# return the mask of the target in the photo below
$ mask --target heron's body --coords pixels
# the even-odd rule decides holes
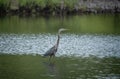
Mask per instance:
[[[44,54],[45,58],[46,56],[50,56],[50,59],[53,55],[54,57],[57,51],[60,39],[60,34],[61,32],[67,30],[65,29],[59,29],[58,34],[58,36],[57,43]]]
[[[45,56],[55,56],[56,51],[57,53],[57,48],[58,47],[54,46],[48,50],[44,55]]]

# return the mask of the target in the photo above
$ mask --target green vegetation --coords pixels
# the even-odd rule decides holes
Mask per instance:
[[[26,6],[28,6],[32,8],[33,7],[37,5],[41,7],[42,8],[46,8],[44,7],[50,6],[53,10],[53,8],[57,8],[56,7],[61,5],[63,0],[15,0],[19,2],[19,6],[18,4],[19,7]],[[74,8],[74,5],[79,1],[77,0],[64,0],[64,1],[63,5],[71,8]],[[3,5],[5,6],[3,7],[7,7],[10,6],[12,0],[0,0],[0,6]]]
[[[63,7],[68,7],[72,9],[73,7],[74,9],[74,5],[78,3],[78,0],[17,0],[19,3],[20,8],[22,6],[31,6],[31,7],[35,5],[38,5],[42,7],[43,8],[45,8],[47,6],[52,6],[50,7],[54,8],[61,5],[62,3],[62,1],[64,1],[63,5],[65,6]],[[8,7],[10,3],[10,0],[0,0],[0,5],[5,5],[3,6]],[[30,5],[27,5],[28,4]]]
[[[118,78],[120,77],[120,70],[119,72],[120,66],[120,58],[111,57],[101,58],[94,57],[94,56],[82,58],[83,57],[55,57],[52,61],[48,61],[48,58],[44,58],[38,55],[35,56],[31,55],[0,55],[0,78],[3,79],[70,79],[70,78],[74,79],[78,78],[79,79],[88,79],[86,78],[95,79],[100,79],[104,77],[105,78],[111,78],[111,79],[115,77]]]
[[[78,2],[78,0],[16,0],[19,2],[20,6],[26,6],[27,3],[33,3],[38,4],[42,7],[45,7],[47,5],[53,6],[56,5],[60,5],[61,3],[61,1],[64,1],[64,3],[66,6],[70,6],[70,7],[74,6],[74,4]],[[7,4],[7,7],[10,2],[10,0],[0,0],[0,3],[6,6]]]
[[[79,13],[102,13],[106,12],[111,13],[118,13],[120,12],[119,1],[116,0],[114,3],[114,0],[113,0],[106,2],[106,0],[104,1],[98,0],[96,3],[95,0],[91,1],[85,0],[81,1],[77,0],[0,0],[0,13],[2,14],[6,13],[7,14],[11,13],[16,14],[37,14],[35,13],[42,14],[64,14]],[[107,6],[107,8],[103,7],[106,6]],[[118,4],[113,4],[116,3]],[[113,7],[110,7],[111,6]]]
[[[10,5],[9,4],[9,0],[0,0],[0,4],[6,6]]]

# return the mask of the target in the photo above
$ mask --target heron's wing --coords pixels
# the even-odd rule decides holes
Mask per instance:
[[[49,56],[55,53],[56,51],[57,53],[57,50],[55,46],[54,46],[48,50],[44,55],[45,56]]]

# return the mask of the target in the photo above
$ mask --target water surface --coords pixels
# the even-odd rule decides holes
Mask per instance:
[[[30,17],[8,16],[4,17],[0,17],[0,79],[120,79],[120,41],[120,15],[118,14],[113,15],[111,14],[102,14],[96,15],[90,14],[92,15],[82,15],[66,16],[62,17],[56,16],[50,16],[42,17],[44,16],[34,17],[36,16]],[[57,37],[57,32],[60,27],[65,28],[69,28],[70,30],[61,34],[60,42],[58,50],[56,54],[56,57],[49,61],[49,58],[45,58],[41,56],[56,43]]]
[[[31,34],[38,33],[36,34],[41,33],[56,33],[58,29],[62,27],[67,28],[68,28],[71,30],[68,32],[73,33],[84,33],[82,34],[86,33],[90,33],[95,34],[93,33],[108,34],[120,34],[120,15],[118,14],[113,15],[111,14],[100,14],[96,15],[90,14],[92,15],[82,15],[66,16],[61,17],[57,16],[58,17],[54,16],[50,16],[42,17],[44,16],[34,17],[27,17],[11,16],[8,17],[8,16],[1,18],[0,19],[0,33],[21,33],[23,34],[28,33],[26,34],[33,33]]]
[[[100,57],[111,56],[120,57],[120,36],[118,35],[97,35],[99,34],[94,35],[90,35],[86,34],[82,35],[68,34],[61,34],[60,42],[59,44],[58,51],[56,55],[57,56],[78,56],[89,57],[87,56],[92,55]],[[33,54],[33,55],[37,54],[41,55],[43,54],[54,45],[56,44],[57,40],[57,35],[51,34],[18,34],[1,34],[0,37],[0,51],[1,53],[12,54]]]
[[[0,78],[5,79],[40,79],[38,78],[47,79],[119,79],[120,77],[120,70],[119,72],[120,66],[120,58],[111,57],[99,58],[93,56],[89,57],[83,57],[85,58],[79,57],[58,57],[51,60],[53,61],[48,61],[48,59],[46,58],[44,58],[38,55],[37,56],[29,55],[0,55]]]

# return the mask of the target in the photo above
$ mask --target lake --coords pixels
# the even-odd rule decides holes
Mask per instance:
[[[98,15],[92,14],[86,15],[82,15],[62,16],[63,17],[57,16],[33,16],[29,17],[11,16],[0,17],[0,78],[3,79],[38,79],[36,78],[45,79],[119,79],[120,77],[120,70],[119,72],[120,66],[120,21],[120,15],[118,14],[96,14]],[[57,39],[57,32],[59,28],[65,28],[69,29],[69,30],[61,34],[60,42],[58,50],[56,54],[56,57],[51,59],[51,61],[50,62],[48,57],[44,58],[42,55],[56,43]]]
[[[110,14],[101,14],[95,15],[93,14],[89,15],[91,14],[87,15],[81,15],[65,16],[62,17],[58,16],[37,16],[27,17],[11,16],[1,17],[0,20],[0,33],[15,33],[19,34],[23,33],[21,34],[27,34],[25,33],[29,34],[32,33],[30,34],[47,33],[55,33],[57,32],[59,28],[66,28],[70,29],[70,31],[66,33],[81,34],[81,33],[85,34],[87,33],[91,34],[89,33],[97,34],[95,33],[99,34],[97,33],[106,34],[120,34],[120,15],[118,14],[114,15]]]

